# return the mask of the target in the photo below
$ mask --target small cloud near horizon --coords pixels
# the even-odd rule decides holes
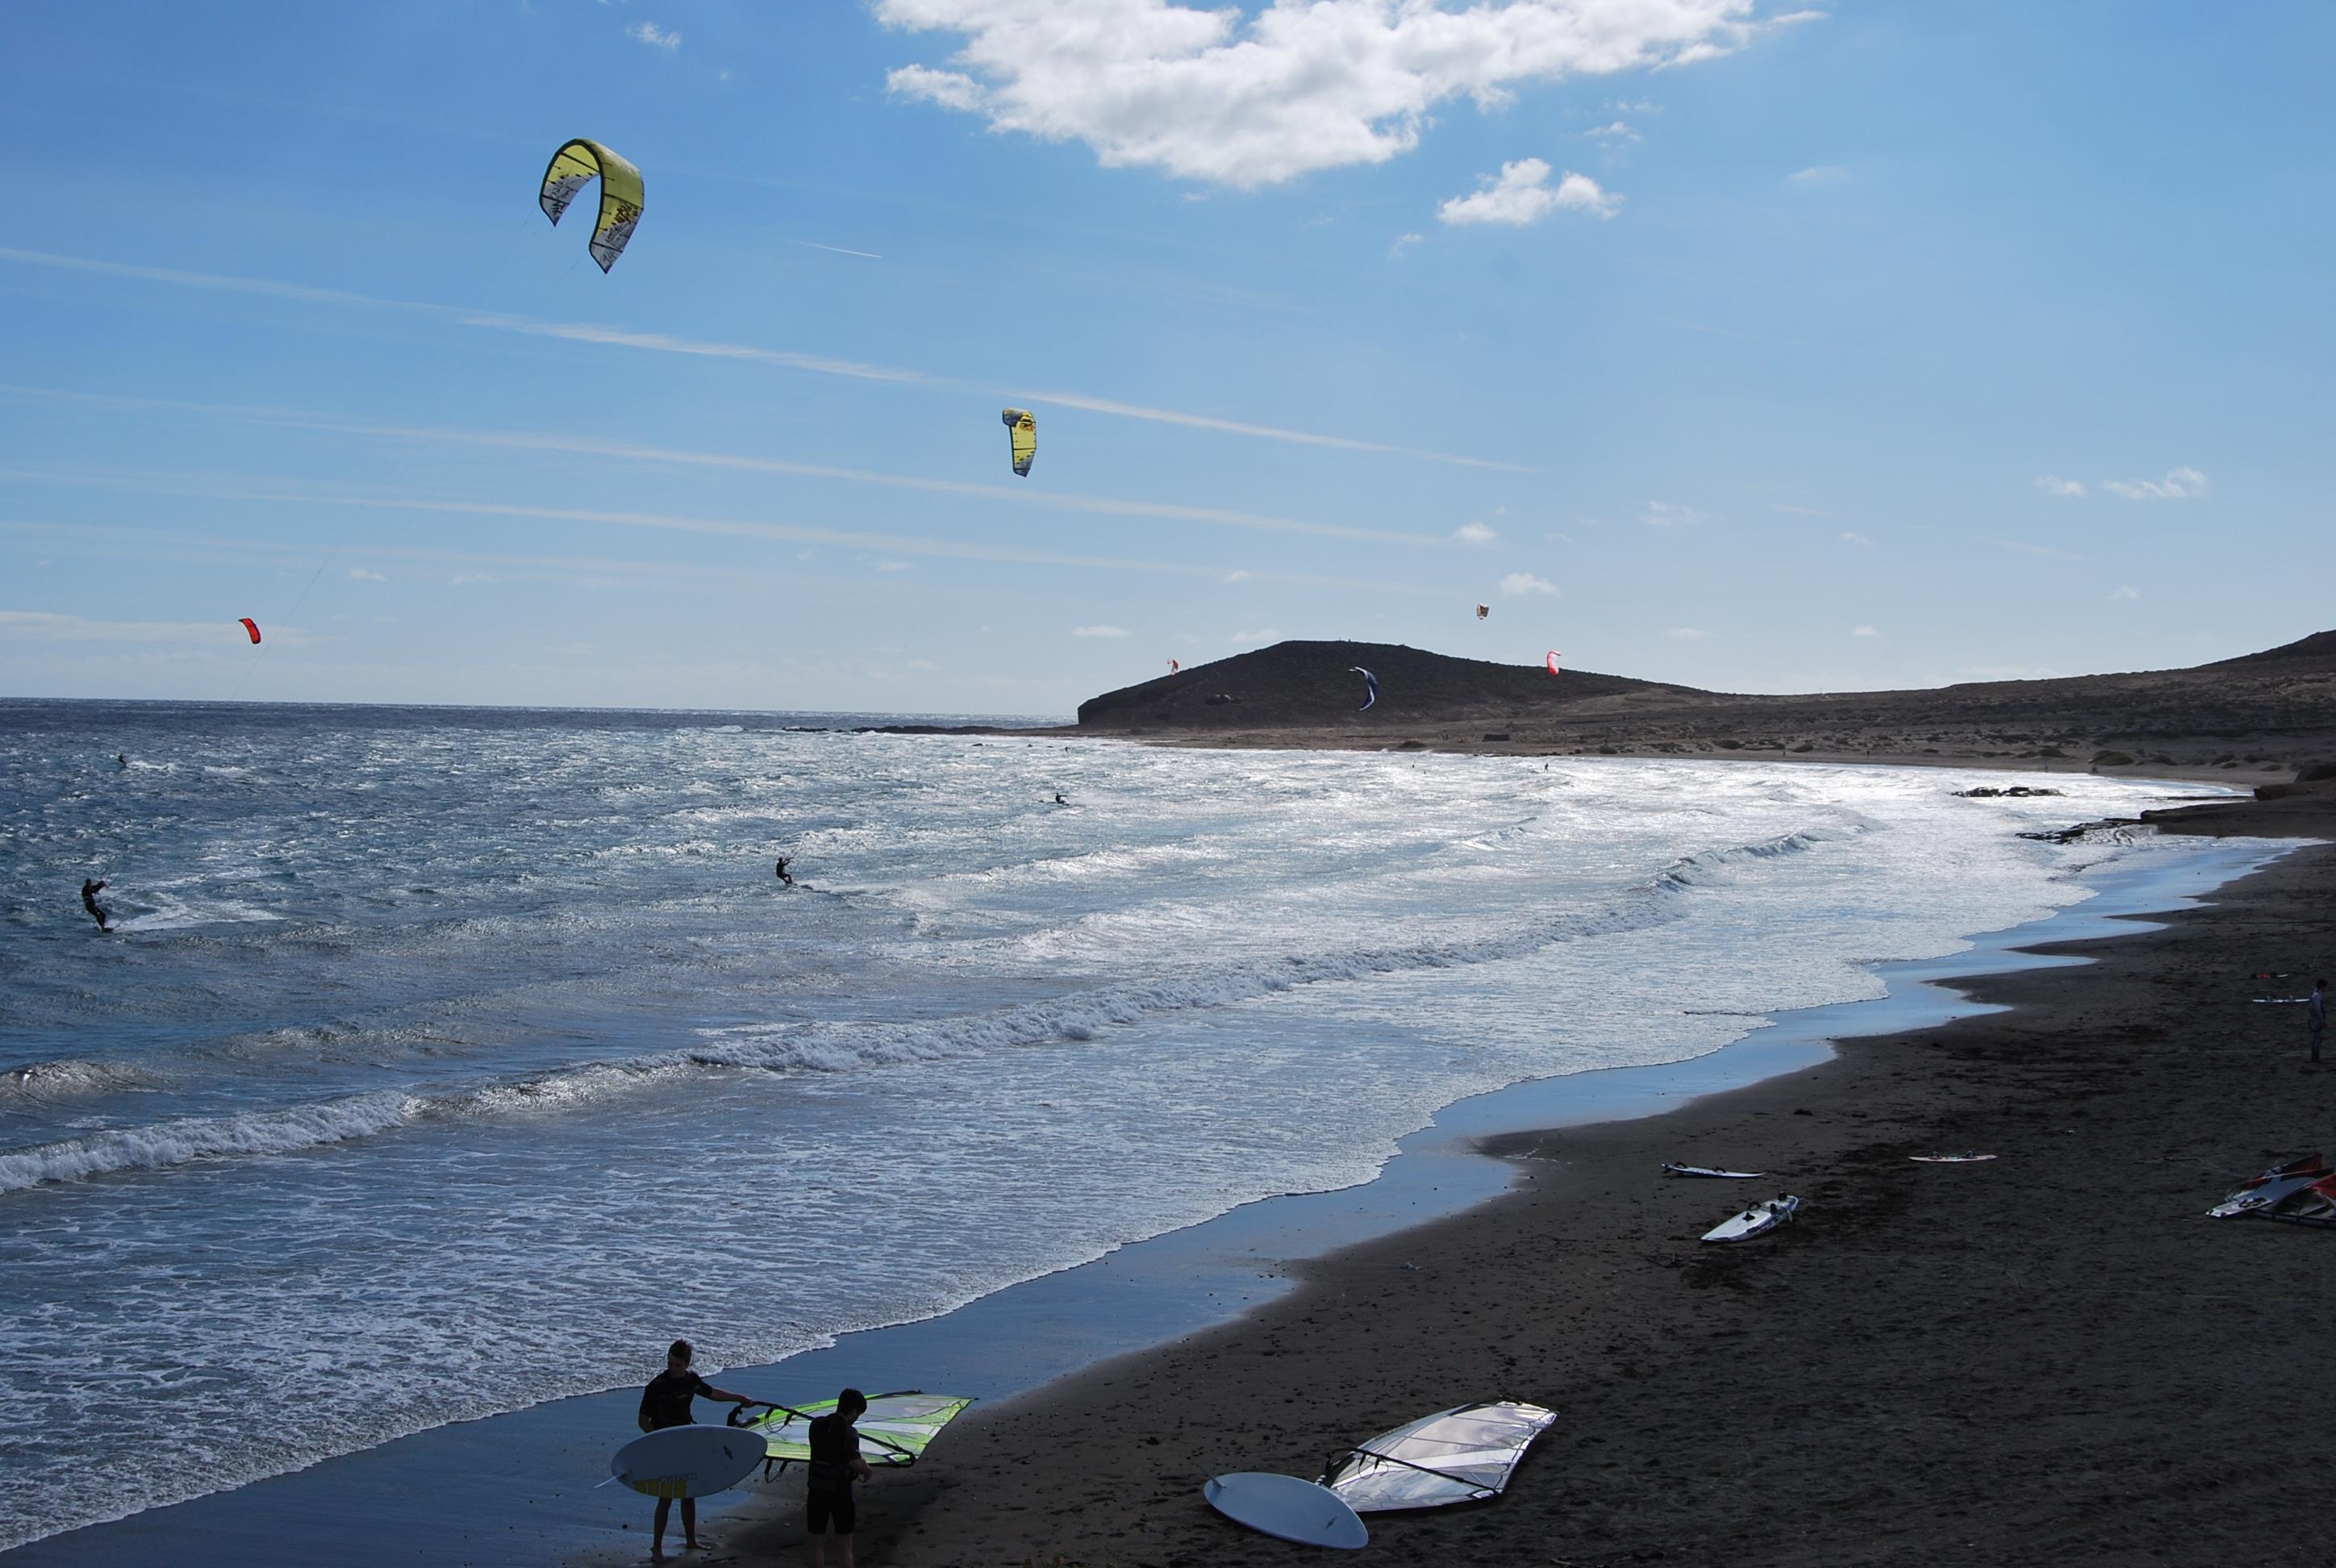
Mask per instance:
[[[386,577],[383,574],[360,567],[352,567],[348,572],[348,576],[352,580],[387,581]]]
[[[2171,470],[2159,481],[2103,481],[2103,488],[2124,498],[2136,501],[2195,499],[2206,493],[2209,483],[2207,476],[2195,467],[2182,466]]]
[[[882,573],[891,573],[912,570],[913,563],[905,560],[883,560],[877,562],[875,566],[876,570]]]
[[[2007,550],[2046,558],[2076,561],[2085,558],[2075,553],[2052,548],[2019,541],[1997,538],[1987,541]]]
[[[1640,520],[1644,525],[1651,527],[1669,527],[1682,523],[1693,524],[1712,521],[1712,515],[1683,503],[1672,503],[1651,500],[1646,502]]]
[[[1634,142],[1640,140],[1640,134],[1627,122],[1618,119],[1607,124],[1588,129],[1576,134],[1607,142]]]
[[[1671,628],[1665,634],[1674,638],[1691,639],[1708,638],[1711,635],[1705,629],[1689,626]]]
[[[1513,572],[1504,577],[1498,585],[1500,592],[1504,596],[1514,597],[1532,594],[1553,597],[1560,597],[1560,591],[1555,585],[1538,576],[1524,572]]]
[[[1877,627],[1870,625],[1861,625],[1852,628],[1849,635],[1858,638],[1879,638],[1882,634]]]
[[[1076,638],[1121,638],[1130,634],[1124,628],[1105,623],[1072,628],[1070,634]]]
[[[2133,585],[2126,584],[2119,587],[2108,596],[2113,602],[2138,602],[2143,596]]]
[[[1389,248],[1388,255],[1391,259],[1400,259],[1408,248],[1422,242],[1426,236],[1416,232],[1407,232],[1398,236]]]
[[[1590,177],[1568,170],[1553,187],[1549,183],[1552,166],[1539,158],[1528,158],[1504,163],[1498,176],[1482,176],[1478,191],[1445,200],[1437,209],[1438,220],[1448,225],[1494,224],[1518,227],[1533,224],[1561,209],[1586,211],[1602,219],[1613,218],[1623,198],[1607,191]]]
[[[1844,167],[1836,165],[1815,165],[1803,168],[1787,176],[1788,182],[1806,186],[1827,184],[1838,182],[1847,178],[1848,170]]]
[[[1843,531],[1839,537],[1843,542],[1862,547],[1871,546],[1872,541],[1870,538],[1855,531]]]
[[[645,44],[671,52],[677,51],[683,37],[677,30],[666,30],[645,19],[625,29],[625,35]]]
[[[1236,644],[1270,642],[1280,640],[1283,635],[1279,628],[1267,627],[1254,630],[1240,630],[1231,635],[1229,640]]]
[[[1494,531],[1481,522],[1470,521],[1455,530],[1452,536],[1455,540],[1474,545],[1487,545],[1494,541],[1497,536]]]
[[[457,587],[497,583],[501,579],[492,574],[482,573],[459,573],[451,578],[451,584]]]
[[[2039,475],[2035,482],[2038,487],[2048,494],[2072,499],[2083,499],[2087,494],[2087,489],[2081,481],[2061,479],[2049,475]]]

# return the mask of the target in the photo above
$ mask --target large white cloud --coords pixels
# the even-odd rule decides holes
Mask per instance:
[[[1569,170],[1554,187],[1549,183],[1552,167],[1536,157],[1504,163],[1498,177],[1485,176],[1477,192],[1446,200],[1438,209],[1439,220],[1453,225],[1484,223],[1525,226],[1562,209],[1590,212],[1602,219],[1612,217],[1622,198],[1606,191],[1591,178]]]
[[[967,43],[946,70],[911,64],[889,73],[892,93],[986,117],[993,129],[1088,143],[1106,166],[1153,166],[1180,176],[1247,188],[1274,184],[1316,170],[1383,162],[1414,147],[1433,108],[1456,97],[1494,109],[1523,84],[1691,63],[1739,48],[1758,27],[1752,0],[1495,0],[1452,10],[1427,0],[1276,0],[1251,17],[1234,6],[1207,11],[1165,0],[877,0],[876,15],[895,29],[958,33]]]

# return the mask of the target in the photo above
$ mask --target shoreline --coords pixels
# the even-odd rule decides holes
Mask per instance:
[[[2112,892],[2007,931],[1978,935],[1971,948],[1942,959],[1879,966],[1892,995],[1782,1014],[1722,1049],[1678,1063],[1582,1073],[1510,1086],[1445,1106],[1371,1182],[1338,1191],[1274,1197],[979,1299],[934,1319],[853,1333],[773,1367],[725,1369],[717,1380],[788,1398],[813,1398],[843,1380],[1019,1398],[1113,1359],[1155,1352],[1279,1298],[1308,1270],[1276,1265],[1450,1222],[1514,1186],[1514,1166],[1483,1157],[1483,1140],[1501,1134],[1669,1114],[1680,1098],[1709,1096],[1832,1056],[1834,1038],[1899,1028],[1970,1008],[1927,982],[2003,968],[2022,933],[2098,924]],[[617,1389],[433,1429],[268,1480],[27,1543],[6,1556],[28,1563],[101,1553],[170,1550],[185,1562],[302,1562],[303,1553],[277,1546],[328,1521],[336,1531],[384,1541],[418,1533],[442,1551],[491,1550],[504,1560],[630,1562],[642,1556],[640,1522],[627,1494],[588,1490],[602,1473],[608,1434],[629,1429],[632,1391]],[[746,1543],[771,1514],[772,1494],[757,1491],[708,1509],[724,1534]],[[496,1517],[496,1524],[449,1531],[447,1514]],[[2177,875],[2179,862],[2151,875]]]
[[[1464,1213],[1294,1265],[1299,1290],[1183,1339],[1118,1358],[966,1417],[925,1469],[878,1479],[863,1505],[864,1557],[890,1563],[1280,1562],[1302,1554],[1218,1519],[1199,1499],[1206,1475],[1253,1467],[1311,1475],[1329,1448],[1449,1403],[1503,1395],[1549,1403],[1562,1417],[1500,1504],[1372,1519],[1375,1553],[1404,1562],[1696,1560],[1789,1563],[2230,1560],[2336,1544],[2336,1525],[2250,1456],[2261,1435],[2336,1390],[2299,1335],[2321,1271],[2312,1233],[2256,1222],[2205,1227],[2202,1211],[2249,1172],[2320,1145],[2336,1070],[2305,1067],[2296,1018],[2247,1004],[2251,967],[2327,966],[2334,941],[2312,907],[2336,852],[2324,842],[2277,857],[2182,910],[2102,920],[2116,931],[2007,942],[2025,961],[1957,979],[1971,1006],[1955,1021],[1844,1039],[1825,1061],[1640,1119],[1515,1133],[1485,1144],[1532,1179]],[[1767,1242],[1722,1252],[1695,1244],[1701,1229],[1770,1186],[1805,1197],[1803,1222]],[[752,1562],[795,1562],[803,1537],[784,1498],[725,1546]],[[2331,833],[2328,816],[2236,812],[2184,825],[2218,837]],[[1773,1171],[1775,1183],[1668,1183],[1652,1173],[1668,1157]],[[1967,1146],[2000,1154],[1985,1165],[1927,1167],[1907,1154]],[[2194,1045],[2187,1014],[2203,1007],[2218,1043]],[[1745,1507],[1746,1487],[1779,1506]]]

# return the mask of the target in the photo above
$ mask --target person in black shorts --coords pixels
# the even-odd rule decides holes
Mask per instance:
[[[639,1407],[638,1425],[644,1433],[694,1423],[693,1401],[699,1397],[743,1406],[751,1402],[748,1397],[716,1388],[689,1368],[695,1350],[687,1339],[676,1339],[669,1349],[665,1370],[646,1385]],[[652,1557],[663,1559],[662,1540],[667,1527],[672,1499],[659,1498],[655,1511]],[[682,1520],[686,1547],[695,1551],[702,1546],[696,1534],[695,1499],[682,1499]]]
[[[853,1535],[857,1527],[853,1482],[869,1478],[871,1468],[861,1456],[854,1421],[867,1407],[867,1399],[857,1388],[846,1388],[841,1392],[835,1412],[812,1419],[808,1428],[809,1458],[806,1488],[806,1526],[811,1537],[811,1561],[814,1568],[825,1568],[825,1536],[832,1524],[841,1548],[841,1568],[853,1568]]]

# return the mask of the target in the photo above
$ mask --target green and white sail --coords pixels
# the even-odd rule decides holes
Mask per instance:
[[[944,1427],[973,1403],[971,1398],[908,1390],[870,1396],[867,1410],[854,1421],[861,1456],[871,1466],[903,1466],[915,1463]],[[809,1424],[813,1418],[835,1413],[837,1401],[829,1398],[799,1406],[773,1406],[762,1417],[743,1425],[764,1437],[768,1459],[781,1463],[810,1461]]]

